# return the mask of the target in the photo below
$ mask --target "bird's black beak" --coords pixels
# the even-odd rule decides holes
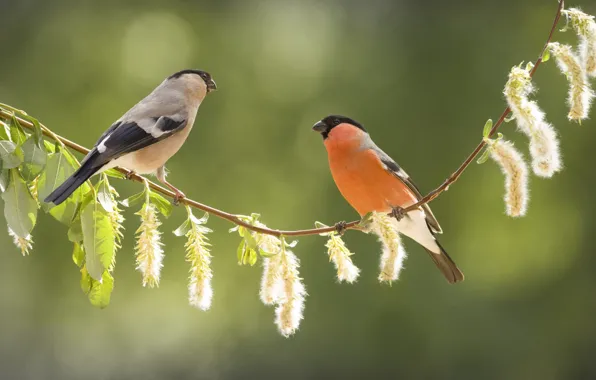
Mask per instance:
[[[313,130],[319,132],[319,133],[323,133],[327,131],[328,127],[327,124],[322,121],[318,121],[312,128]]]
[[[215,91],[217,88],[215,81],[213,79],[209,79],[209,81],[207,83],[207,92]]]

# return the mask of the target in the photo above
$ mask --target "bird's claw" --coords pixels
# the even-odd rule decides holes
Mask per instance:
[[[173,200],[173,204],[176,206],[178,206],[183,199],[186,198],[185,194],[180,191],[176,191]]]
[[[135,177],[136,173],[133,171],[128,171],[125,175],[125,176],[127,180],[131,180],[134,175]]]
[[[399,206],[395,206],[397,207],[392,207],[391,216],[395,218],[398,222],[402,220],[406,215],[407,213],[404,208],[403,208]]]
[[[346,229],[346,222],[344,221],[340,221],[335,224],[335,229],[337,234],[341,236],[342,235],[343,235]]]

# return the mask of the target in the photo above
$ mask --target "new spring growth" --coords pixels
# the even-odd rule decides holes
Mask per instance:
[[[348,283],[352,283],[356,281],[360,273],[360,269],[353,264],[351,257],[354,254],[348,249],[340,235],[334,231],[334,232],[319,234],[322,236],[327,236],[328,238],[326,246],[329,259],[335,266],[337,273],[337,278],[339,282],[344,281]],[[328,227],[320,222],[315,222],[316,228]]]
[[[283,297],[279,300],[275,311],[276,317],[275,321],[281,334],[285,337],[293,335],[298,328],[301,320],[303,319],[304,301],[307,294],[301,278],[299,276],[299,260],[291,251],[287,250],[286,243],[282,237],[280,257],[281,277],[283,281]]]
[[[505,194],[504,198],[507,215],[514,217],[519,217],[526,214],[529,197],[528,192],[528,169],[521,153],[515,149],[512,143],[503,139],[500,135],[496,140],[492,140],[488,139],[487,143],[491,158],[499,165],[505,177]]]
[[[123,224],[124,218],[122,214],[122,210],[118,207],[117,199],[119,195],[115,188],[110,185],[106,174],[102,174],[101,180],[98,185],[97,200],[102,206],[107,213],[113,233],[113,247],[112,262],[107,270],[112,271],[115,266],[116,254],[117,250],[121,248],[121,244],[123,236]]]
[[[186,260],[191,265],[188,289],[189,295],[189,303],[195,307],[205,311],[211,307],[213,292],[211,283],[213,275],[210,265],[211,263],[210,244],[207,239],[206,234],[213,231],[205,226],[208,219],[207,212],[200,220],[194,216],[190,207],[186,206],[188,217],[186,221],[177,229],[173,232],[177,236],[184,236],[188,239],[185,245],[186,251]]]
[[[393,218],[384,213],[373,212],[371,218],[371,229],[378,237],[382,245],[382,253],[380,261],[380,273],[378,277],[380,282],[387,282],[391,284],[394,281],[398,280],[400,272],[403,268],[403,263],[407,255],[402,243]]]
[[[509,77],[504,89],[504,94],[508,104],[517,123],[518,129],[528,137],[530,141],[530,152],[532,160],[532,169],[535,174],[542,177],[550,177],[555,173],[562,169],[562,163],[557,135],[552,125],[546,122],[544,112],[540,109],[535,101],[529,99],[530,95],[534,90],[531,80],[530,72],[533,66],[529,64],[524,68],[515,65],[511,70]],[[488,138],[488,134],[485,128],[485,138]]]
[[[562,73],[566,76],[569,82],[569,89],[568,102],[570,109],[568,116],[569,120],[580,122],[588,117],[589,111],[594,94],[588,81],[585,67],[581,65],[578,57],[572,50],[571,46],[554,42],[547,45],[550,51],[556,59],[557,64]]]
[[[596,76],[596,23],[594,20],[594,16],[588,15],[577,8],[569,8],[571,9],[561,11],[567,18],[569,24],[570,22],[579,37],[579,55],[582,65],[585,69],[587,74],[591,76]]]
[[[155,287],[159,285],[160,272],[163,265],[162,262],[164,257],[160,235],[161,234],[158,229],[161,224],[157,216],[158,211],[155,205],[151,201],[148,186],[146,183],[146,199],[142,207],[136,214],[140,216],[141,224],[136,232],[137,236],[137,241],[135,249],[137,270],[141,271],[143,286]]]
[[[8,228],[8,232],[9,236],[13,238],[13,241],[16,246],[20,249],[23,256],[29,255],[28,254],[32,247],[32,238],[31,234],[30,234],[24,238],[20,237],[9,227]]]

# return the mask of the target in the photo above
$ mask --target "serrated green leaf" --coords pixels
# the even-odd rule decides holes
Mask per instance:
[[[104,271],[109,268],[113,258],[114,252],[114,231],[109,216],[97,201],[92,201],[83,208],[81,212],[81,222],[83,234],[83,242],[86,255],[85,260],[87,269],[91,277],[96,280],[100,280]]]
[[[543,54],[542,57],[542,62],[547,62],[550,58],[551,56],[550,49],[545,49]]]
[[[492,119],[488,119],[485,124],[483,131],[483,137],[485,138],[489,138],[490,132],[491,131],[493,127],[493,123]]]
[[[23,159],[22,150],[18,149],[16,145],[11,141],[6,140],[2,140],[0,143],[0,158],[3,162],[3,168],[8,169],[16,168],[22,163]]]
[[[173,231],[174,235],[179,236],[185,236],[187,232],[191,229],[192,226],[190,220],[187,219],[185,222],[180,225],[177,229]]]
[[[141,202],[145,200],[145,192],[143,191],[139,193],[138,193],[127,198],[119,202],[120,203],[125,207],[131,207],[141,203]]]
[[[26,182],[29,183],[39,176],[46,166],[47,160],[47,154],[44,148],[37,143],[34,137],[30,137],[22,144],[23,158],[23,165],[20,167],[21,173]]]
[[[482,154],[478,159],[477,162],[477,164],[481,164],[485,163],[488,159],[490,155],[490,149],[488,148],[484,150]]]
[[[75,242],[74,244],[72,256],[73,261],[78,267],[82,267],[84,263],[85,259],[85,253],[83,248],[79,243]]]
[[[108,182],[105,178],[100,181],[97,191],[97,200],[101,205],[105,211],[109,213],[114,211],[116,205],[110,191],[110,187]]]
[[[171,215],[172,209],[173,207],[169,200],[168,200],[160,194],[153,191],[150,192],[150,197],[151,201],[156,207],[160,213],[161,213],[167,218]]]
[[[2,197],[5,203],[4,214],[8,225],[16,235],[22,238],[27,238],[35,226],[37,217],[37,203],[31,194],[26,184],[18,173],[18,169],[10,169],[10,183],[5,192],[2,193]]]
[[[114,280],[111,274],[107,270],[102,274],[101,281],[91,280],[91,288],[88,294],[88,297],[92,305],[103,309],[109,305],[112,291],[114,286]]]
[[[43,134],[41,126],[38,120],[30,116],[26,115],[25,114],[23,118],[29,121],[33,124],[33,135],[35,143],[37,144],[39,148],[43,148]]]

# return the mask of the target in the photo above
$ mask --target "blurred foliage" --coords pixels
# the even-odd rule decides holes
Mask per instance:
[[[399,378],[571,379],[596,377],[592,354],[596,348],[594,251],[591,233],[596,227],[596,203],[592,200],[596,177],[590,163],[596,125],[590,119],[579,126],[566,122],[566,82],[551,61],[537,72],[537,99],[560,134],[565,170],[548,181],[532,177],[528,216],[514,221],[503,214],[501,174],[495,165],[472,165],[458,183],[431,205],[445,232],[441,241],[467,276],[463,284],[448,286],[420,247],[405,239],[409,256],[400,280],[391,287],[377,284],[379,247],[373,236],[347,232],[345,239],[362,274],[355,285],[338,284],[321,237],[302,238],[297,250],[308,295],[300,332],[290,339],[282,338],[272,326],[271,312],[258,301],[260,268],[238,265],[235,254],[239,238],[226,232],[231,225],[214,218],[210,219],[214,298],[211,310],[205,313],[188,307],[184,240],[164,232],[165,256],[160,288],[144,289],[134,268],[134,230],[139,222],[130,209],[124,212],[126,231],[119,254],[110,308],[93,309],[78,288],[80,272],[72,263],[72,245],[66,237],[67,228],[39,212],[32,255],[23,258],[7,234],[0,234],[4,253],[0,259],[0,363],[3,377],[28,378],[287,378],[366,377]],[[320,137],[309,130],[313,123],[330,113],[346,114],[365,124],[381,147],[404,167],[424,192],[440,184],[461,162],[479,141],[484,120],[497,117],[504,107],[501,92],[511,65],[534,58],[544,41],[556,7],[556,1],[316,1],[78,1],[0,0],[0,42],[2,46],[0,101],[26,110],[63,135],[88,147],[116,119],[168,75],[182,68],[200,68],[212,73],[220,89],[203,104],[188,143],[169,163],[170,180],[194,199],[239,214],[258,212],[269,226],[288,229],[310,227],[316,219],[328,224],[357,217],[332,183]],[[177,207],[161,228],[172,231],[185,219],[185,209]],[[139,184],[112,180],[123,198],[139,192]],[[525,142],[508,123],[502,132],[523,147]],[[576,36],[557,33],[555,40],[571,42]],[[594,4],[585,0],[581,6],[590,13],[596,13]]]

